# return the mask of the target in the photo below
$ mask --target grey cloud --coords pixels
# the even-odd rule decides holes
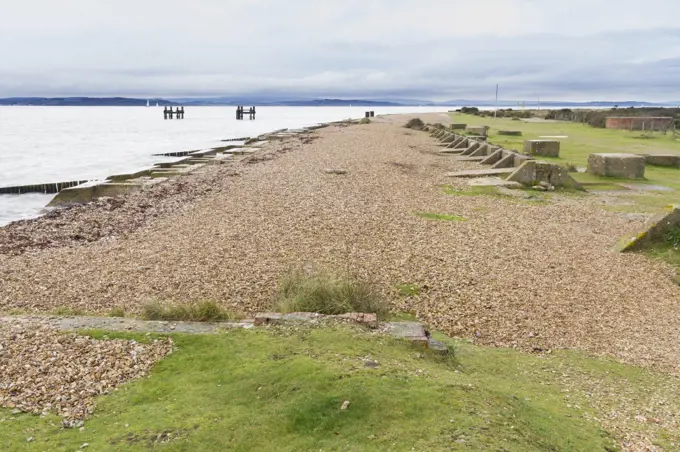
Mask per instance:
[[[505,99],[544,98],[584,100],[616,99],[665,100],[680,99],[676,80],[680,61],[680,31],[667,16],[680,13],[680,4],[669,0],[648,0],[650,10],[664,10],[667,14],[652,14],[646,9],[631,9],[636,2],[620,0],[614,10],[606,0],[573,0],[569,5],[525,0],[486,0],[454,7],[450,1],[432,0],[415,8],[412,1],[354,0],[328,5],[302,0],[296,10],[288,2],[269,0],[223,2],[202,0],[191,3],[118,0],[99,10],[86,0],[69,0],[68,15],[53,11],[54,21],[41,16],[30,23],[30,2],[50,11],[54,2],[27,0],[11,6],[5,22],[0,22],[0,96],[112,95],[147,96],[216,96],[266,92],[283,95],[338,97],[414,97],[441,100],[456,98],[492,98],[497,82]]]

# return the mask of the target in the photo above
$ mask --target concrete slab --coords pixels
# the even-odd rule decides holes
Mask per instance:
[[[485,156],[457,156],[459,157],[454,157],[454,159],[452,160],[458,161],[479,162],[483,161],[487,157]]]
[[[471,170],[452,172],[446,173],[445,177],[471,178],[474,177],[497,176],[496,175],[510,174],[516,170],[513,168],[499,168],[497,169],[487,169]]]
[[[521,184],[514,181],[510,181],[497,177],[483,177],[472,179],[469,183],[470,186],[481,186],[502,187],[514,189],[520,189],[525,187]]]
[[[502,159],[503,157],[503,151],[502,149],[498,149],[489,155],[483,160],[479,163],[483,164],[487,164],[492,165],[496,163]]]
[[[417,342],[421,342],[426,345],[428,341],[428,337],[424,328],[420,323],[414,322],[392,322],[387,324],[387,332],[391,335],[398,338]]]

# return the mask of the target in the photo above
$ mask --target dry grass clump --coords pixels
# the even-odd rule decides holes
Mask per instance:
[[[410,120],[409,120],[404,127],[407,128],[415,130],[422,130],[425,125],[423,121],[419,118],[414,118]]]
[[[320,272],[308,274],[302,271],[292,271],[283,278],[280,284],[276,301],[274,307],[276,311],[285,313],[296,312],[314,312],[329,315],[337,315],[351,312],[374,313],[381,319],[385,318],[389,312],[389,308],[382,295],[375,284],[367,280],[347,275],[340,276],[328,273]]]
[[[359,122],[359,124],[370,124],[371,122],[371,120],[370,119],[365,117],[366,118],[362,118]]]
[[[145,320],[187,321],[202,322],[210,322],[232,320],[237,320],[243,318],[242,316],[226,310],[213,301],[203,301],[195,303],[176,303],[164,304],[154,301],[144,305],[142,315]]]

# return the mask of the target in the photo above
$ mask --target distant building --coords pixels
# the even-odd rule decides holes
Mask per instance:
[[[654,131],[666,131],[673,128],[674,122],[674,118],[670,117],[633,116],[632,116],[628,116],[624,117],[606,117],[606,128],[611,129],[633,130]]]

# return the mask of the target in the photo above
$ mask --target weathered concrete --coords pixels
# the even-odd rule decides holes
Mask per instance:
[[[455,134],[451,133],[447,133],[447,136],[441,141],[444,143],[450,143],[454,142],[457,138],[457,137]]]
[[[669,167],[676,167],[680,168],[680,156],[672,154],[647,154],[642,156],[646,157],[645,158],[645,163],[648,165],[660,166]]]
[[[387,325],[387,332],[396,337],[416,342],[420,342],[427,345],[428,340],[428,336],[422,324],[415,322],[392,322]]]
[[[499,177],[491,176],[493,177],[487,177],[475,178],[470,180],[469,185],[474,186],[500,187],[512,189],[520,189],[525,187],[518,182],[505,180]]]
[[[459,155],[460,153],[461,155],[464,150],[462,149],[448,149],[448,148],[443,150],[439,153],[446,154]]]
[[[452,148],[457,149],[467,149],[470,143],[470,140],[466,137],[461,137],[453,143]]]
[[[515,153],[509,152],[502,152],[502,157],[497,162],[492,165],[492,169],[509,168],[515,168]]]
[[[525,162],[511,174],[507,178],[507,180],[517,182],[525,186],[532,187],[538,185],[547,184],[550,186],[583,190],[582,186],[575,181],[569,174],[567,170],[555,164],[539,161],[531,160]]]
[[[488,144],[484,143],[481,143],[478,148],[468,155],[471,157],[486,157],[490,152],[489,153],[490,148]]]
[[[453,160],[458,161],[479,162],[481,163],[485,158],[486,160],[486,156],[458,156],[453,159]]]
[[[551,140],[526,140],[524,143],[524,154],[533,156],[554,157],[559,157],[560,147],[560,142]]]
[[[633,179],[638,178],[644,178],[645,166],[645,157],[633,154],[604,153],[598,154],[590,154],[588,161],[588,172],[598,176],[616,177]]]
[[[483,160],[479,163],[484,164],[492,165],[500,161],[503,157],[503,151],[502,149],[498,149],[493,152],[493,153],[489,155]]]
[[[486,136],[487,134],[487,128],[483,126],[467,126],[466,129],[467,132],[473,134],[481,136]]]
[[[467,124],[455,123],[451,124],[450,125],[450,129],[453,130],[464,130],[467,128]]]
[[[63,189],[52,199],[48,205],[49,207],[71,204],[82,204],[87,203],[102,197],[113,197],[135,192],[142,190],[142,183],[124,183],[98,182],[96,183],[87,183],[75,187]]]
[[[462,152],[462,155],[469,155],[479,148],[481,145],[481,143],[473,140],[469,147]]]
[[[445,174],[446,177],[468,178],[477,177],[494,176],[506,174],[510,174],[516,170],[513,168],[499,168],[495,169],[490,169],[468,170],[464,171],[450,172]]]
[[[636,234],[625,237],[620,241],[616,248],[619,252],[635,251],[643,249],[655,243],[664,242],[666,238],[667,233],[680,227],[680,206],[674,206],[670,213],[660,214],[649,220]]]

